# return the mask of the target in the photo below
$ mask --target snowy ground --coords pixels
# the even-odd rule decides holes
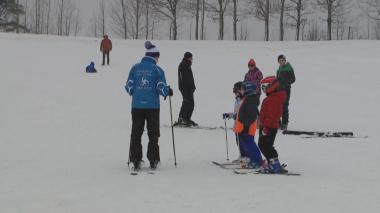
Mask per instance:
[[[159,64],[166,70],[167,81],[176,89],[173,99],[174,117],[177,118],[181,100],[177,87],[177,66],[184,52],[191,51],[194,55],[193,69],[197,86],[195,98],[196,106],[193,118],[202,125],[213,126],[224,126],[221,114],[232,110],[233,101],[232,86],[234,82],[243,79],[249,57],[254,57],[265,75],[272,75],[277,67],[276,56],[283,52],[294,67],[297,79],[292,91],[290,129],[354,131],[355,135],[370,136],[366,139],[303,139],[299,137],[278,135],[276,143],[282,161],[287,163],[290,170],[303,173],[300,177],[254,175],[238,175],[211,165],[212,160],[226,160],[224,130],[209,131],[180,129],[175,129],[178,168],[174,167],[170,128],[161,128],[160,146],[162,163],[160,173],[153,175],[145,174],[131,176],[126,165],[131,124],[130,107],[131,99],[125,92],[123,87],[130,68],[144,54],[143,41],[130,41],[114,40],[114,50],[111,54],[111,67],[97,66],[99,74],[84,74],[84,66],[92,60],[100,65],[99,40],[84,38],[69,38],[0,34],[0,196],[0,213],[15,213],[68,212],[72,213],[119,212],[269,212],[377,212],[380,207],[379,135],[378,131],[380,90],[378,66],[380,43],[375,41],[309,42],[269,42],[220,42],[156,41],[161,53]],[[170,124],[169,103],[162,101],[161,124]],[[229,132],[230,158],[237,158],[237,150],[233,140],[233,134]],[[143,137],[146,149],[147,136]]]

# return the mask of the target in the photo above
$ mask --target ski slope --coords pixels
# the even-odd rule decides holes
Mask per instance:
[[[60,213],[177,212],[186,213],[203,212],[207,213],[256,212],[276,213],[280,212],[337,213],[378,212],[380,195],[380,152],[379,119],[380,88],[378,67],[380,41],[290,42],[172,41],[154,41],[161,52],[160,65],[166,72],[167,82],[175,89],[172,101],[174,118],[177,119],[180,106],[182,100],[177,85],[177,66],[186,50],[194,54],[193,70],[196,84],[194,120],[204,126],[225,126],[221,114],[233,110],[232,85],[244,77],[249,58],[253,57],[265,76],[274,74],[277,67],[277,55],[284,54],[295,69],[297,80],[293,87],[290,105],[290,130],[350,131],[369,138],[314,138],[306,139],[296,136],[277,135],[276,146],[281,161],[288,164],[288,170],[303,173],[298,177],[259,175],[237,175],[212,165],[211,161],[226,161],[225,130],[199,130],[175,129],[176,149],[178,168],[174,167],[171,128],[162,127],[160,140],[161,170],[155,175],[144,173],[132,177],[126,165],[127,160],[131,125],[131,99],[123,89],[129,70],[144,54],[144,41],[127,41],[113,39],[114,49],[111,53],[111,66],[100,67],[99,39],[7,34],[0,34],[0,198],[0,213],[38,213],[49,212]],[[170,124],[169,102],[161,100],[161,126]],[[238,156],[233,133],[228,131],[229,158],[234,160]],[[84,68],[91,60],[95,61],[99,73],[86,75]],[[143,138],[144,156],[148,140],[145,133]]]

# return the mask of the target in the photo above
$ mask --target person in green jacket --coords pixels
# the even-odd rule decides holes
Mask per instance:
[[[281,122],[280,129],[283,130],[287,130],[287,128],[289,120],[289,103],[291,92],[291,84],[293,84],[296,80],[293,68],[290,63],[286,61],[286,57],[283,55],[279,55],[278,58],[279,67],[276,74],[276,78],[279,80],[280,84],[280,90],[284,90],[285,91],[287,96],[285,101],[283,105],[283,109]]]

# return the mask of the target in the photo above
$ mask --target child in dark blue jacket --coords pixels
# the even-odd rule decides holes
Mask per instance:
[[[97,71],[95,68],[95,64],[96,63],[92,62],[86,67],[86,72],[89,73],[96,73]]]

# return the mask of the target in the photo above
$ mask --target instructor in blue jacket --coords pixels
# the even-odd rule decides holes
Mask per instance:
[[[132,124],[129,159],[133,164],[134,170],[138,170],[141,168],[142,152],[141,138],[144,130],[145,122],[147,120],[147,129],[149,140],[147,153],[147,157],[150,163],[151,169],[156,169],[158,164],[160,161],[158,139],[160,135],[160,102],[159,95],[165,97],[174,95],[172,89],[166,84],[165,73],[157,64],[160,54],[158,48],[149,41],[145,41],[146,52],[140,63],[135,64],[130,71],[129,74],[128,80],[125,87],[126,91],[132,96]]]

